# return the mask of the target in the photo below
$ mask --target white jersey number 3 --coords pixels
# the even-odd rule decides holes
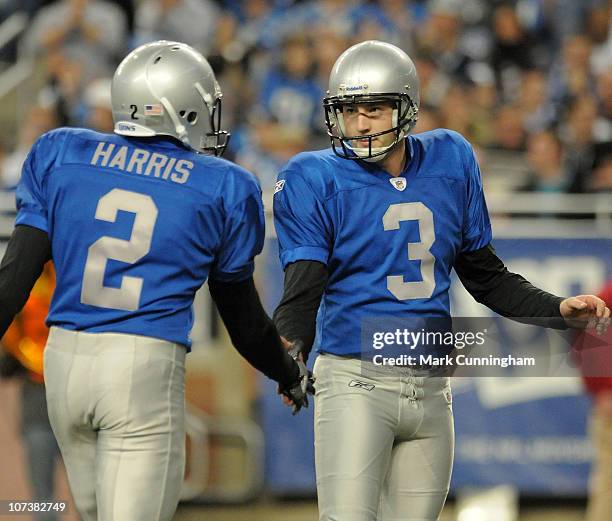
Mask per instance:
[[[408,260],[421,260],[421,281],[404,282],[404,275],[393,275],[387,276],[387,289],[399,300],[419,299],[432,297],[435,287],[434,269],[435,259],[430,250],[435,239],[434,223],[432,211],[421,202],[391,204],[383,216],[383,225],[385,231],[399,230],[401,221],[417,220],[419,229],[420,242],[408,243]]]
[[[94,218],[109,222],[115,222],[119,210],[135,214],[130,240],[126,240],[105,236],[97,240],[89,247],[84,272],[80,303],[106,308],[133,311],[138,309],[143,283],[143,278],[123,275],[120,288],[104,287],[104,278],[108,259],[134,264],[149,252],[154,228],[158,213],[158,209],[150,196],[120,189],[114,189],[99,199]]]

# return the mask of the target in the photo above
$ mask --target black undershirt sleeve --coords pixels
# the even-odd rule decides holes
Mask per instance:
[[[287,266],[285,272],[283,296],[273,315],[273,320],[280,334],[291,342],[299,341],[304,358],[306,360],[314,342],[316,330],[316,317],[322,296],[328,280],[328,270],[324,264],[314,261],[298,261]]]
[[[553,295],[534,286],[519,274],[510,272],[496,254],[492,245],[470,252],[462,253],[457,256],[454,267],[462,283],[475,300],[485,305],[497,313],[505,317],[518,319],[522,322],[560,329],[565,329],[566,325],[560,313],[559,306],[563,298]]]
[[[246,280],[236,283],[227,283],[208,279],[209,291],[217,307],[235,348],[250,364],[270,378],[287,387],[299,380],[299,369],[295,361],[282,346],[276,327],[266,313],[262,306],[252,276]]]
[[[17,225],[14,230],[8,243],[6,251],[0,265],[0,338],[2,337],[12,322],[15,316],[23,307],[27,301],[32,288],[40,276],[46,262],[51,259],[51,245],[47,233],[37,228],[24,225]]]

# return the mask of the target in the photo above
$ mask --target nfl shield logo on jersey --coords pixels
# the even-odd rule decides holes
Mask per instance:
[[[285,180],[278,180],[275,185],[274,194],[283,190],[285,184]]]
[[[406,187],[406,179],[402,177],[396,177],[398,178],[393,178],[389,179],[389,180],[393,187],[399,191],[404,191]]]

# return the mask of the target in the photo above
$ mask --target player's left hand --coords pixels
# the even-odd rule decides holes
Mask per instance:
[[[560,304],[560,312],[568,327],[579,329],[596,329],[597,334],[604,334],[608,329],[610,322],[610,310],[602,299],[594,295],[579,295],[563,300]]]

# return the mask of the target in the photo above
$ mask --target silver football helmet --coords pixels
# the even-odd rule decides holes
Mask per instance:
[[[371,162],[383,160],[394,146],[404,138],[416,124],[420,102],[419,91],[419,80],[414,63],[406,53],[394,45],[373,40],[363,42],[350,47],[337,59],[330,74],[329,89],[323,101],[328,132],[334,152],[341,157],[348,159],[360,159]],[[344,106],[381,101],[393,103],[393,114],[392,127],[382,132],[361,136],[347,136],[343,116]],[[372,147],[372,139],[390,133],[396,134],[391,145],[381,147]],[[356,139],[368,141],[368,147],[357,147],[351,144]]]
[[[141,137],[162,135],[174,137],[193,150],[221,155],[226,148],[229,138],[229,132],[220,129],[222,95],[211,66],[201,54],[183,42],[157,41],[140,46],[127,55],[118,67],[114,75],[111,89],[112,109],[115,133],[127,136]]]

